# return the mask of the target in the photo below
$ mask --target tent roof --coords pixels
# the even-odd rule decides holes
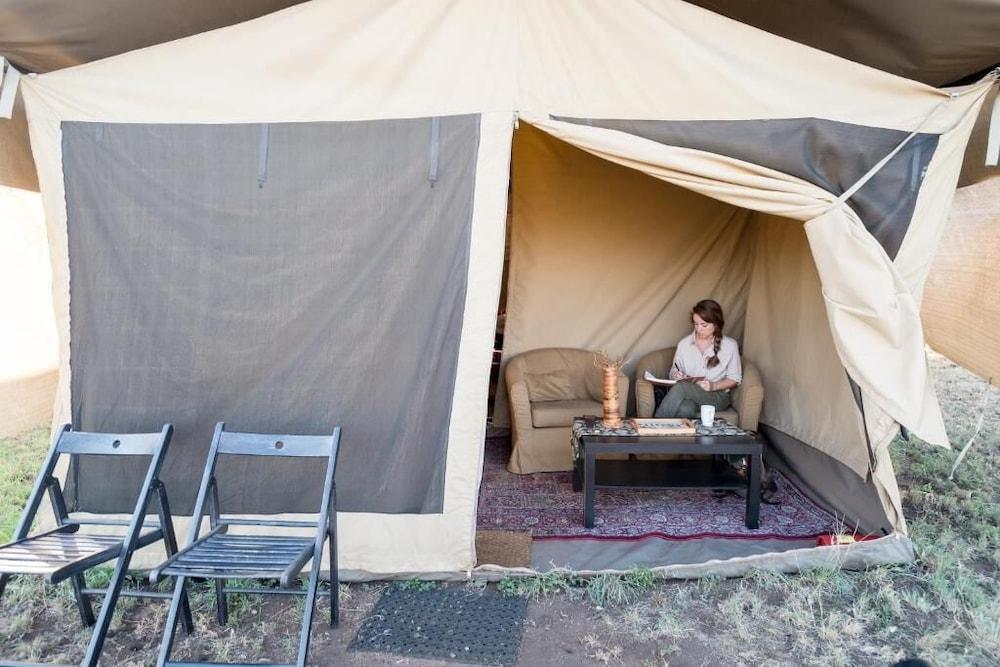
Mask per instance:
[[[783,0],[690,0],[695,4],[773,33],[900,76],[938,86],[966,79],[1000,62],[1000,42],[994,37],[1000,30],[1000,0],[947,0],[915,6],[907,0],[887,0],[873,4],[864,0],[818,0],[791,4]],[[0,54],[24,70],[44,73],[245,21],[302,2],[298,0],[220,0],[210,3],[194,3],[183,0],[80,0],[69,5],[59,0],[0,0]],[[36,190],[37,182],[28,144],[23,108],[19,104],[14,121],[0,123],[0,184]],[[973,137],[970,152],[976,154],[969,162],[981,164],[986,142]],[[964,181],[981,180],[987,173],[979,167],[966,172]]]
[[[949,85],[1000,62],[1000,0],[943,0],[915,5],[908,0],[885,0],[877,4],[862,0],[817,0],[793,3],[782,0],[689,0],[695,4],[756,27],[851,60],[935,86]],[[28,71],[47,72],[248,20],[298,3],[303,0],[219,0],[209,3],[195,3],[183,0],[82,0],[70,4],[57,0],[0,0],[0,54]]]

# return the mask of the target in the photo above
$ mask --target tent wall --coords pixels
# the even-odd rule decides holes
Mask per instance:
[[[1000,242],[997,237],[997,230],[1000,226],[1000,178],[994,178],[956,191],[950,216],[926,283],[922,308],[928,342],[933,348],[985,378],[1000,379],[1000,348],[997,344],[997,333],[1000,329],[1000,292],[996,289],[998,268],[1000,264]]]
[[[434,513],[342,512],[339,518],[341,531],[340,559],[344,569],[378,573],[454,571],[473,567],[476,493],[480,475],[488,377],[503,255],[504,227],[511,130],[510,114],[483,114],[478,122],[479,144],[474,166],[471,226],[468,230],[468,272],[464,296],[444,311],[458,307],[461,315],[453,389],[445,396],[450,402],[449,419],[442,427],[447,436],[444,455],[442,501]],[[41,154],[58,158],[42,171],[53,251],[54,288],[61,346],[70,349],[68,249],[82,238],[71,243],[62,186],[74,187],[71,179],[62,179],[62,153],[51,148],[62,145],[63,135],[60,123],[34,125],[33,145],[47,147]],[[421,262],[441,249],[440,243],[409,257],[380,238],[375,251],[383,253],[377,260],[365,251],[356,260],[373,272],[368,281],[390,279],[409,262]],[[82,404],[70,389],[77,386],[67,354],[63,353],[56,421],[70,421],[72,406]],[[431,121],[423,119],[417,136],[420,152],[412,168],[424,187],[429,188],[428,150],[432,139]],[[370,399],[374,404],[383,399],[370,395],[380,388],[363,372],[344,381],[351,395]],[[447,188],[448,142],[447,118],[442,120],[437,188]],[[254,133],[252,159],[241,172],[257,190],[258,134]],[[352,481],[366,503],[380,495],[361,480],[345,480],[348,490]],[[315,377],[315,368],[343,362],[338,358],[308,360],[307,377]],[[263,190],[282,182],[281,170],[271,163]],[[355,155],[355,168],[372,183],[376,175],[361,168],[365,160]],[[390,469],[395,452],[389,451],[377,463]],[[172,199],[182,194],[150,186],[150,190]],[[239,510],[243,503],[260,499],[235,497],[227,499]],[[169,220],[179,234],[192,222]],[[194,299],[193,303],[207,314],[212,302]],[[367,307],[366,311],[388,316],[392,310]],[[136,566],[149,565],[157,556],[149,553]],[[385,371],[388,380],[398,379],[398,368]],[[412,158],[397,141],[401,160]],[[252,407],[267,412],[268,406],[256,400]],[[244,260],[254,262],[253,248],[248,248]],[[315,242],[308,235],[287,241]],[[241,479],[253,478],[252,471],[242,470]],[[307,317],[326,322],[326,313]],[[268,157],[281,163],[281,150]],[[170,420],[186,416],[173,409]],[[398,440],[388,438],[391,447],[401,446]],[[397,344],[395,334],[382,342]],[[354,446],[370,448],[372,444],[362,441]],[[169,361],[163,358],[163,370],[169,372]],[[350,341],[355,351],[360,342],[355,338]],[[254,478],[259,486],[269,486],[260,478]],[[120,400],[116,406],[124,410],[128,405]],[[73,207],[74,216],[87,211]],[[378,141],[367,148],[378,152]],[[294,381],[281,384],[294,390]],[[217,391],[221,388],[213,381],[208,383]],[[384,124],[377,135],[386,136]],[[105,132],[104,139],[112,138],[113,132]],[[181,530],[187,520],[177,521]],[[327,178],[338,171],[325,171]],[[293,208],[307,205],[300,200]],[[287,485],[274,490],[287,492]]]
[[[839,359],[827,321],[821,283],[802,223],[785,218],[755,213],[753,217],[753,266],[751,275],[743,353],[757,365],[761,373],[765,397],[761,421],[831,456],[862,477],[866,474],[869,463],[859,411],[852,395],[847,375]]]
[[[542,347],[578,347],[626,357],[625,373],[631,373],[639,359],[651,350],[672,346],[689,330],[688,312],[695,301],[711,293],[723,305],[727,316],[726,332],[742,339],[748,274],[747,211],[652,179],[636,171],[597,159],[524,123],[515,135],[512,171],[512,227],[504,349],[504,360],[521,352]],[[502,383],[498,391],[493,423],[506,424],[506,392]],[[626,407],[634,413],[634,396],[630,396]]]
[[[41,198],[37,193],[0,186],[0,433],[2,437],[14,436],[50,420],[57,375],[56,333],[52,313],[48,251]]]
[[[892,533],[895,529],[894,520],[888,515],[878,488],[878,481],[871,476],[861,478],[852,470],[835,459],[791,436],[767,425],[762,425],[762,431],[768,439],[770,446],[766,454],[766,463],[779,469],[815,502],[834,515],[844,527],[846,532],[856,531],[867,534],[880,535]]]

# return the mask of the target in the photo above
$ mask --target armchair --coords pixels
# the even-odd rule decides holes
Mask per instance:
[[[546,348],[526,352],[510,359],[505,371],[511,413],[513,449],[507,469],[518,474],[572,470],[570,441],[573,418],[582,415],[599,415],[603,413],[602,372],[594,363],[595,353],[586,350],[569,348]],[[628,396],[629,380],[622,372],[618,374],[619,391],[623,401]]]

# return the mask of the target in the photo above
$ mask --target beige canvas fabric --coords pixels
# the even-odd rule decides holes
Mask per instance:
[[[992,0],[950,0],[923,7],[921,12],[908,11],[906,0],[879,3],[877,8],[866,5],[864,12],[840,0],[791,6],[781,3],[747,3],[740,0],[695,0],[696,4],[768,31],[855,61],[935,86],[962,79],[997,62],[995,7]],[[29,71],[48,72],[246,20],[294,4],[299,0],[248,0],[195,4],[177,1],[129,0],[67,3],[56,0],[3,0],[4,21],[0,25],[0,52]],[[22,109],[17,127],[0,122],[0,183],[38,189]],[[980,151],[968,151],[964,184],[985,178]],[[985,146],[985,129],[977,128],[972,136]],[[815,25],[836,26],[832,29],[816,30]],[[17,160],[5,162],[4,156],[17,156]],[[895,48],[897,43],[906,43],[907,49]]]
[[[526,3],[531,9],[522,13],[517,35],[520,45],[519,110],[526,112],[541,111],[559,116],[597,118],[672,119],[823,118],[909,131],[948,95],[938,89],[844,60],[825,52],[807,48],[683,2],[582,3],[548,0]],[[949,128],[961,113],[957,108],[937,118],[925,131],[936,132]]]
[[[514,221],[507,334],[512,352],[537,346],[572,345],[637,357],[680,339],[689,305],[703,294],[713,293],[726,310],[735,338],[747,332],[748,272],[757,211],[802,221],[823,289],[828,330],[840,361],[876,407],[867,413],[873,443],[882,446],[899,420],[929,442],[946,441],[926,373],[915,291],[923,285],[926,258],[937,239],[983,85],[957,96],[867,68],[748,28],[677,0],[591,4],[562,1],[494,3],[441,0],[382,2],[320,2],[303,4],[243,24],[24,80],[22,87],[45,206],[52,254],[53,296],[60,341],[60,375],[55,422],[70,414],[69,268],[60,146],[62,121],[230,123],[404,118],[463,113],[484,113],[477,179],[469,284],[448,452],[443,515],[345,515],[342,566],[370,572],[451,571],[471,567],[490,351],[499,289],[512,120],[518,114],[553,136],[514,154]],[[548,121],[549,115],[680,120],[812,117],[911,131],[947,132],[925,178],[909,238],[894,265],[849,209],[835,205],[833,196],[797,179],[718,156],[663,147],[627,135]],[[855,437],[834,443],[836,430],[858,428],[857,423],[835,424],[794,414],[805,435],[819,435],[815,443],[862,474],[869,464]],[[570,172],[584,165],[578,149],[561,150],[560,139],[617,164],[583,167],[590,180],[578,188],[560,177],[529,186],[528,173],[543,177],[550,166]],[[543,314],[535,296],[517,305],[531,288],[549,297]],[[841,399],[843,387],[825,383],[815,391]],[[768,369],[754,351],[771,407]],[[607,286],[628,285],[628,304]],[[522,121],[519,135],[542,134]],[[571,202],[562,212],[549,201]],[[563,335],[577,318],[571,341]],[[544,241],[524,243],[537,231]]]
[[[1000,243],[997,238],[997,231],[1000,227],[1000,177],[958,190],[924,289],[922,312],[928,345],[984,378],[1000,379],[1000,347],[996,342],[996,331],[1000,330],[1000,296],[993,278],[1000,263]]]
[[[796,549],[781,552],[707,561],[703,563],[670,565],[650,568],[662,577],[682,579],[712,576],[739,577],[761,570],[789,573],[815,569],[837,568],[858,570],[873,566],[911,563],[914,557],[912,541],[903,534],[894,533],[878,539],[845,545]],[[473,569],[473,576],[491,581],[497,581],[504,577],[517,576],[532,576],[540,573],[530,568],[507,568],[490,565],[483,565]],[[626,570],[582,570],[575,573],[585,575],[608,574],[625,574]]]
[[[50,294],[49,257],[41,199],[38,193],[0,186],[0,433],[4,437],[15,435],[50,420],[56,380],[56,333],[53,320]]]

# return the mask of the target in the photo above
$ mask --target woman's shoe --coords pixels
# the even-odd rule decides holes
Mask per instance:
[[[781,505],[780,501],[774,499],[777,494],[778,490],[777,484],[769,474],[766,480],[761,483],[761,502],[770,505]]]

